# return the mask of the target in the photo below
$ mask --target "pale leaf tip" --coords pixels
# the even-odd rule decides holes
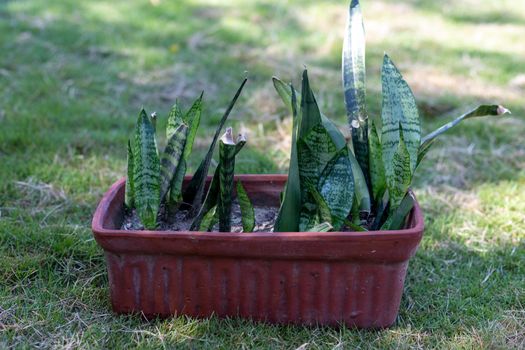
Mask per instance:
[[[223,135],[220,140],[221,140],[222,143],[230,145],[235,145],[235,143],[233,137],[233,132],[231,127],[228,127]]]
[[[512,114],[510,110],[501,105],[499,105],[497,109],[497,114],[500,115],[508,114]]]
[[[361,126],[360,125],[359,121],[354,119],[355,120],[352,120],[351,124],[352,128],[357,129]]]

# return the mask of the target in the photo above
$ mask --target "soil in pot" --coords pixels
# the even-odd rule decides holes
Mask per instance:
[[[279,208],[268,206],[254,206],[255,216],[255,227],[253,232],[273,232],[274,224],[278,214]],[[175,215],[173,219],[169,221],[159,220],[159,231],[189,231],[193,218],[187,218],[188,210],[179,210]],[[135,210],[132,212],[125,215],[121,229],[124,230],[143,230],[144,228]],[[241,213],[239,203],[235,200],[232,206],[232,228],[231,232],[242,232]],[[218,224],[214,226],[212,232],[219,232],[219,226]]]

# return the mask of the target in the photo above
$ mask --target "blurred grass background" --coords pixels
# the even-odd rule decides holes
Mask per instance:
[[[348,1],[202,0],[66,1],[10,0],[0,2],[0,348],[285,348],[525,348],[525,119],[525,2],[506,0],[392,0],[362,1],[367,37],[368,104],[372,119],[380,114],[380,68],[383,52],[389,52],[416,94],[425,131],[429,131],[481,102],[502,103],[514,112],[509,118],[470,120],[441,140],[428,155],[416,178],[415,191],[425,211],[427,229],[419,251],[410,266],[398,321],[393,328],[378,332],[262,325],[240,320],[195,320],[181,317],[163,321],[145,322],[138,317],[114,316],[110,310],[107,276],[102,253],[91,236],[90,219],[97,202],[110,185],[125,174],[125,145],[141,106],[159,115],[162,130],[168,110],[177,98],[188,105],[204,89],[206,108],[196,144],[197,155],[204,154],[215,125],[245,74],[251,78],[228,123],[248,133],[249,143],[237,164],[237,173],[270,173],[286,171],[291,121],[270,83],[272,74],[297,84],[304,64],[309,68],[312,84],[323,112],[344,127],[345,116],[340,77],[340,55]],[[195,157],[192,170],[201,158]]]

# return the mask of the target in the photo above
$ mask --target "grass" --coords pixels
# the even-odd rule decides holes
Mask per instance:
[[[346,9],[345,1],[277,0],[247,1],[184,0],[88,1],[83,2],[22,0],[0,2],[0,321],[0,348],[282,348],[286,349],[345,348],[525,348],[525,129],[523,97],[525,93],[525,4],[510,0],[410,1],[363,1],[368,40],[369,103],[372,118],[380,113],[379,71],[383,51],[387,51],[400,67],[415,92],[427,131],[479,102],[501,102],[514,112],[503,120],[474,120],[450,133],[431,152],[421,168],[414,187],[426,215],[426,231],[419,250],[410,265],[399,317],[394,327],[381,331],[273,326],[238,320],[196,320],[183,317],[147,322],[138,317],[113,315],[110,310],[108,284],[102,251],[91,237],[90,220],[95,207],[107,187],[125,174],[125,144],[141,105],[163,117],[176,97],[187,104],[205,89],[206,111],[196,148],[203,155],[211,131],[247,70],[251,81],[232,115],[233,127],[249,131],[250,140],[237,165],[240,173],[285,172],[290,122],[271,86],[271,74],[297,83],[303,64],[307,64],[323,111],[344,126],[345,121],[339,72],[342,31]]]

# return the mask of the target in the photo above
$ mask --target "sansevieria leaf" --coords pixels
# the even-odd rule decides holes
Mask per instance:
[[[180,105],[177,100],[174,105],[172,107],[168,116],[167,124],[166,129],[166,139],[169,140],[183,122],[183,113]]]
[[[366,218],[368,217],[371,211],[371,202],[370,193],[368,189],[364,175],[361,169],[357,160],[351,152],[348,152],[348,158],[350,162],[351,167],[353,176],[354,189],[355,197],[358,208],[359,216]]]
[[[354,153],[364,174],[366,182],[370,188],[369,166],[368,121],[368,117],[366,111],[365,58],[365,35],[362,14],[358,0],[352,0],[350,6],[345,36],[343,45],[342,66],[343,85],[345,101],[349,125],[351,130]]]
[[[394,211],[381,228],[383,230],[397,230],[402,229],[405,222],[405,219],[414,206],[415,200],[411,193],[407,193],[396,210]]]
[[[192,151],[193,145],[198,128],[200,124],[203,104],[202,101],[203,94],[201,94],[199,98],[195,101],[189,111],[184,116],[180,116],[180,122],[188,127],[188,131],[183,153],[178,166],[172,179],[170,189],[170,205],[176,208],[179,206],[182,200],[182,184],[187,168],[187,164]]]
[[[255,215],[254,208],[246,191],[244,187],[240,181],[237,181],[237,187],[236,185],[237,193],[237,198],[240,206],[241,214],[241,219],[243,228],[243,232],[248,233],[253,232],[255,225]]]
[[[343,147],[327,165],[320,177],[319,185],[320,193],[324,201],[326,202],[331,214],[331,221],[321,217],[322,221],[329,221],[333,226],[335,230],[339,230],[342,226],[345,220],[350,213],[353,204],[354,188],[354,177],[349,157],[349,151],[347,147]],[[365,182],[365,189],[367,189]]]
[[[198,227],[198,231],[202,231],[206,232],[212,230],[214,225],[218,222],[217,207],[218,206],[214,206],[205,214]]]
[[[277,77],[273,77],[273,82],[275,88],[285,105],[291,109],[292,88],[295,94],[296,98],[296,105],[300,106],[302,101],[301,97],[301,93],[287,85],[279,79]],[[337,148],[340,149],[346,146],[346,141],[344,136],[335,124],[327,117],[322,113],[320,113],[321,117],[321,121],[324,127],[332,139]],[[285,88],[288,86],[288,89]]]
[[[415,171],[421,139],[420,120],[414,96],[410,88],[394,64],[389,57],[385,54],[382,71],[382,92],[383,98],[381,120],[382,118],[382,134],[381,141],[383,162],[387,178],[393,176],[393,167],[392,167],[394,155],[398,149],[399,139],[399,132],[400,124],[403,129],[404,140],[410,161],[410,169],[412,174]]]
[[[184,199],[186,203],[192,203],[192,212],[194,215],[199,212],[202,202],[204,191],[205,182],[209,169],[216,144],[222,129],[233,108],[243,89],[248,79],[244,79],[242,83],[221,119],[217,128],[211,144],[205,157],[196,171],[184,193]]]
[[[301,193],[299,169],[297,150],[297,144],[298,114],[296,92],[293,86],[289,86],[290,94],[290,106],[292,110],[293,120],[290,160],[288,174],[288,180],[283,195],[280,208],[274,227],[274,232],[295,232],[299,230],[299,220],[301,209]],[[286,104],[287,99],[283,98]],[[276,88],[280,85],[282,87],[278,82]],[[274,84],[277,82],[274,78]]]
[[[171,182],[180,163],[188,133],[188,127],[184,124],[180,124],[178,128],[168,141],[160,160],[161,172],[161,186],[160,199],[163,201],[170,187]]]
[[[390,211],[391,213],[395,211],[406,194],[410,185],[412,177],[410,156],[404,140],[404,130],[400,125],[399,130],[399,141],[397,149],[392,160],[392,172],[386,175],[390,204]]]
[[[431,146],[433,141],[440,135],[451,129],[460,123],[464,120],[471,118],[489,116],[497,116],[501,115],[510,114],[510,111],[506,108],[500,105],[482,105],[464,114],[452,121],[446,124],[429,134],[424,137],[421,141],[421,145],[419,150],[418,163],[422,160],[425,154],[427,153]]]
[[[218,205],[219,221],[219,232],[231,232],[231,214],[232,198],[234,174],[236,146],[232,133],[232,129],[228,128],[226,132],[219,141],[219,157],[220,161],[219,178],[219,201]]]
[[[325,222],[318,224],[307,231],[309,232],[328,232],[334,229],[332,225],[328,222]]]
[[[140,220],[146,229],[155,229],[158,209],[160,204],[160,163],[157,152],[156,146],[154,129],[144,109],[141,110],[136,126],[133,151],[133,161],[134,165],[133,180],[133,184],[135,192],[135,204]]]
[[[386,182],[384,166],[382,158],[382,153],[381,144],[374,121],[372,124],[369,135],[369,155],[370,159],[369,163],[370,167],[370,178],[372,187],[372,191],[373,199],[376,204],[381,200],[384,193],[386,189]]]
[[[131,140],[128,140],[127,155],[127,175],[125,187],[125,204],[126,208],[131,209],[134,207],[134,196],[133,175],[134,167],[133,156],[133,152],[131,142]]]

